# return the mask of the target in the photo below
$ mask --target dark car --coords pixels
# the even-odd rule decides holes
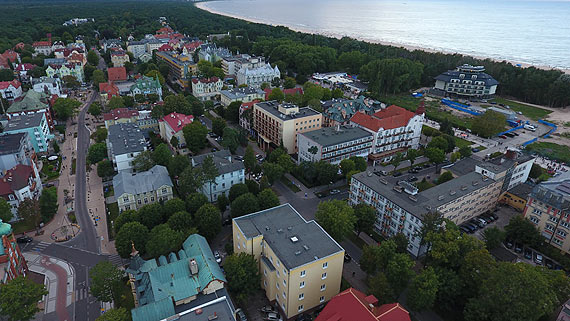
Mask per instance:
[[[301,314],[297,317],[297,321],[310,321],[311,319],[311,317],[305,314]]]
[[[513,247],[513,243],[512,241],[507,239],[505,242],[505,246],[510,249]]]
[[[473,232],[468,228],[465,226],[459,226],[459,229],[464,232],[466,233],[470,233],[469,234]]]
[[[402,173],[400,172],[394,172],[393,175],[393,177],[398,177],[402,175]]]
[[[240,321],[247,321],[247,316],[246,318],[245,314],[241,308],[237,308],[239,309],[236,309],[237,320]]]
[[[474,224],[470,222],[466,222],[468,223],[463,224],[468,228],[473,232],[474,232],[479,229],[479,226]]]
[[[532,260],[532,252],[531,250],[527,248],[527,249],[524,250],[524,256],[525,258],[530,260],[531,258]]]
[[[507,139],[507,136],[503,135],[500,135],[499,138],[503,139]]]
[[[21,236],[17,238],[17,243],[29,243],[33,241],[32,237],[27,236],[23,235],[25,236]]]
[[[553,269],[554,266],[552,261],[549,259],[545,259],[545,264],[547,268],[552,269]]]
[[[413,182],[418,180],[418,178],[416,176],[412,176],[408,178],[408,181]]]
[[[216,152],[219,150],[217,148],[213,148],[212,147],[211,152]]]
[[[418,173],[418,170],[414,169],[410,169],[409,171],[408,169],[408,173]]]
[[[424,163],[423,168],[428,168],[432,165],[429,164],[425,164]]]
[[[416,171],[419,171],[423,169],[421,166],[418,166],[414,168]]]
[[[344,262],[347,263],[351,261],[352,260],[351,256],[347,253],[345,251],[344,258]]]
[[[515,243],[515,245],[514,249],[516,253],[522,253],[522,245],[519,243]]]
[[[223,226],[227,226],[232,224],[232,220],[231,219],[227,219],[223,221]]]
[[[475,153],[481,151],[477,148],[472,148],[472,152],[474,152]]]

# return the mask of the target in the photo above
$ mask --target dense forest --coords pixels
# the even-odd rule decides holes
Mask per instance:
[[[509,63],[478,59],[457,54],[430,53],[418,50],[410,51],[403,48],[368,43],[348,38],[339,39],[297,32],[284,27],[274,27],[211,14],[196,8],[189,2],[168,2],[164,1],[126,2],[92,1],[88,2],[66,2],[48,3],[42,2],[4,3],[0,15],[2,30],[0,37],[0,51],[9,48],[19,42],[29,43],[46,39],[46,34],[51,33],[53,39],[71,39],[77,35],[84,35],[87,45],[95,45],[97,35],[101,38],[120,37],[125,40],[130,34],[137,39],[159,28],[158,17],[167,17],[171,26],[183,33],[205,39],[208,34],[230,32],[231,36],[218,42],[236,52],[247,52],[265,56],[274,64],[301,83],[312,73],[340,70],[359,75],[364,80],[370,82],[370,89],[377,94],[388,94],[409,91],[421,86],[433,86],[433,77],[444,71],[466,63],[486,66],[487,72],[499,80],[498,94],[513,97],[522,101],[556,107],[570,106],[570,76],[556,70],[543,70],[535,68],[520,68]],[[66,27],[61,24],[66,20],[75,17],[95,18],[95,22]]]

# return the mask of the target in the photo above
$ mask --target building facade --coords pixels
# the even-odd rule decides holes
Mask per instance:
[[[0,136],[0,172],[4,172],[18,165],[25,165],[32,166],[35,172],[37,172],[37,168],[35,162],[37,161],[37,157],[27,133],[25,132],[12,134],[4,133]]]
[[[257,57],[246,54],[241,54],[237,55],[234,55],[230,57],[223,58],[221,63],[223,72],[226,77],[237,77],[237,72],[242,68],[256,68],[265,65],[265,58],[261,56]]]
[[[18,219],[17,213],[18,205],[26,199],[39,199],[42,189],[43,189],[41,179],[36,167],[27,165],[19,164],[5,172],[0,178],[0,197],[4,198],[10,206],[14,221]]]
[[[28,269],[26,261],[19,247],[16,239],[12,231],[11,225],[0,220],[0,284],[4,284],[13,279],[19,276],[26,276],[28,272]]]
[[[44,113],[49,126],[53,131],[54,127],[53,120],[50,108],[47,102],[49,96],[43,93],[40,93],[29,89],[21,100],[15,102],[7,109],[6,114],[9,118],[37,113]]]
[[[12,117],[9,121],[4,131],[11,134],[24,132],[27,133],[34,149],[38,153],[43,153],[48,151],[49,145],[49,141],[54,137],[51,132],[44,113],[36,113],[25,115]]]
[[[196,71],[197,69],[197,64],[193,62],[192,56],[190,55],[178,54],[174,52],[156,52],[156,58],[167,63],[169,67],[169,79],[173,82],[178,84],[184,89],[189,89],[190,85],[189,80]]]
[[[253,128],[257,136],[258,142],[262,148],[266,150],[278,147],[282,142],[288,153],[292,154],[296,152],[297,144],[297,134],[322,128],[321,127],[322,121],[322,114],[321,114],[309,107],[300,108],[296,105],[284,103],[279,103],[274,100],[269,102],[260,102],[253,105]]]
[[[184,134],[182,130],[185,126],[193,122],[194,118],[193,115],[186,115],[174,112],[159,120],[160,137],[166,141],[174,148],[184,155],[189,153],[189,149],[187,148],[185,139]],[[177,146],[172,146],[172,138],[175,137],[178,142]]]
[[[37,92],[52,96],[53,95],[62,96],[62,86],[61,79],[57,78],[41,77],[41,78],[33,80],[33,90]]]
[[[201,44],[198,53],[199,60],[206,60],[212,63],[216,62],[225,58],[233,56],[227,48],[217,47],[215,43],[207,43],[205,44]]]
[[[297,142],[298,162],[306,161],[311,162],[317,162],[322,160],[332,164],[338,164],[343,160],[354,156],[367,158],[372,146],[373,136],[370,132],[357,127],[327,127],[303,133],[298,133]]]
[[[482,66],[473,66],[465,64],[466,65],[459,66],[454,70],[446,71],[435,78],[434,92],[438,93],[445,96],[453,96],[467,98],[491,98],[495,93],[499,82],[489,75],[484,72],[485,68]]]
[[[115,109],[112,109],[110,112],[103,114],[105,124],[105,128],[108,130],[110,126],[121,123],[136,123],[139,117],[139,111],[133,109],[123,108],[119,108]]]
[[[131,96],[142,95],[146,96],[150,94],[154,94],[158,96],[159,101],[162,101],[162,87],[158,78],[154,79],[146,76],[142,76],[141,78],[137,79],[133,85],[131,86],[130,93]]]
[[[121,49],[116,49],[118,50],[112,50],[111,53],[111,61],[113,65],[113,67],[123,67],[126,62],[130,62],[130,60],[129,55],[125,51]]]
[[[261,278],[261,286],[268,300],[276,305],[286,318],[290,319],[299,314],[319,306],[339,293],[343,267],[344,249],[314,221],[306,221],[289,203],[233,219],[232,223],[234,252],[252,254],[259,263]]]
[[[62,79],[67,76],[72,76],[76,78],[80,83],[84,82],[84,72],[82,66],[79,64],[72,63],[68,63],[63,65],[49,65],[46,69],[46,75],[51,78],[60,77],[58,78]]]
[[[120,212],[127,210],[137,210],[146,205],[161,202],[165,202],[173,198],[173,184],[170,178],[166,167],[159,165],[155,165],[150,170],[137,173],[128,173],[124,171],[113,177],[113,185]]]
[[[209,201],[213,202],[217,200],[219,196],[223,194],[227,197],[229,196],[229,190],[233,185],[245,183],[245,171],[243,162],[234,160],[229,150],[223,150],[215,152],[196,156],[194,156],[191,161],[191,165],[194,167],[200,167],[207,157],[212,159],[218,171],[218,175],[213,182],[207,182],[201,187],[201,192],[208,197]]]
[[[219,96],[223,86],[223,81],[215,76],[210,78],[196,78],[192,79],[192,94],[199,99],[203,101],[208,100],[212,100]]]
[[[237,85],[245,85],[257,88],[260,88],[263,83],[271,84],[272,81],[276,78],[280,79],[281,75],[277,65],[273,69],[269,63],[264,65],[252,68],[242,67],[237,73]]]
[[[220,101],[223,106],[227,107],[233,102],[240,101],[243,103],[251,102],[255,100],[261,100],[265,98],[265,92],[259,88],[247,87],[238,87],[228,90],[221,90],[220,95]]]
[[[14,100],[22,96],[22,86],[19,80],[14,79],[16,80],[8,81],[4,81],[0,82],[0,97],[10,101]]]
[[[147,150],[147,144],[143,135],[139,127],[133,123],[121,123],[109,126],[108,130],[107,145],[108,153],[109,157],[113,162],[114,169],[120,173],[121,171],[133,172],[133,162],[137,155],[146,150]]]

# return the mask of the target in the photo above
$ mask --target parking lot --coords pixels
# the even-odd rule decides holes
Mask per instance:
[[[488,224],[484,227],[479,229],[472,234],[480,240],[484,240],[483,234],[484,230],[485,230],[491,227],[497,227],[504,230],[504,228],[509,222],[511,218],[517,215],[521,215],[522,214],[509,206],[498,206],[494,213],[498,216],[497,220]]]

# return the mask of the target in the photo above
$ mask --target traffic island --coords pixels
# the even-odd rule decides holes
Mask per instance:
[[[80,226],[76,224],[68,224],[70,225],[65,225],[57,228],[51,235],[51,239],[57,242],[64,242],[69,240],[73,238],[79,234],[80,230]]]

